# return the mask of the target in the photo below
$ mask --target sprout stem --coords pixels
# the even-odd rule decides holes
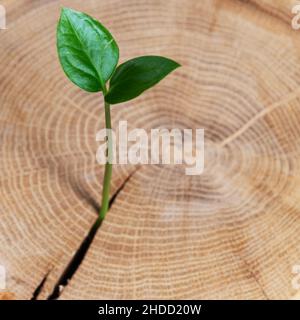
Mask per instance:
[[[102,202],[98,220],[98,222],[99,226],[104,219],[109,208],[110,192],[110,188],[112,173],[113,148],[112,133],[111,128],[112,130],[111,121],[110,106],[111,105],[106,102],[105,103],[105,118],[107,134],[107,161],[105,167],[104,179],[103,181]],[[105,89],[104,93],[103,91],[105,97]]]

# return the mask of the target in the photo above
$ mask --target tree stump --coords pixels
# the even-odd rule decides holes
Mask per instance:
[[[64,1],[63,5],[86,12],[100,20],[113,34],[120,46],[121,62],[136,56],[150,54],[165,55],[181,63],[182,67],[141,98],[112,108],[113,126],[117,127],[119,120],[127,120],[132,128],[205,128],[205,169],[201,176],[186,176],[183,166],[115,166],[113,175],[112,204],[106,219],[90,243],[84,241],[96,219],[101,199],[103,167],[96,163],[96,132],[105,127],[103,105],[100,94],[88,94],[73,86],[64,75],[57,60],[55,32],[62,1],[7,0],[2,2],[7,11],[7,30],[0,30],[0,106],[0,262],[7,270],[7,287],[0,297],[13,297],[17,299],[236,299],[287,299],[299,295],[293,284],[293,267],[300,264],[300,33],[291,28],[291,1],[179,0],[160,0]]]

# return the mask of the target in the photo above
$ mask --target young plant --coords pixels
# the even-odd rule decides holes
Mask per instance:
[[[97,223],[99,226],[108,211],[110,190],[110,185],[112,174],[112,165],[113,153],[111,131],[111,122],[110,105],[127,101],[135,98],[148,89],[152,87],[180,65],[174,61],[164,57],[158,56],[143,56],[132,59],[122,64],[117,67],[119,56],[119,49],[117,43],[107,29],[98,21],[86,14],[67,8],[63,8],[61,14],[57,29],[57,47],[59,59],[62,67],[68,78],[75,84],[82,89],[89,92],[102,92],[104,99],[105,118],[107,133],[107,158],[106,162],[103,186],[102,203]],[[106,86],[109,80],[109,88]]]

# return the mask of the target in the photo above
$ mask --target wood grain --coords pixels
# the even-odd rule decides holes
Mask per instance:
[[[113,299],[117,298],[194,299],[285,299],[300,296],[292,284],[294,265],[300,264],[300,97],[300,57],[299,32],[293,30],[289,21],[291,1],[184,0],[155,1],[137,0],[90,1],[10,1],[4,1],[8,14],[8,29],[0,33],[0,59],[2,68],[0,75],[0,171],[0,264],[6,266],[8,274],[8,290],[18,299],[30,299],[38,290],[37,299],[47,299],[96,219],[97,207],[100,203],[103,168],[96,163],[96,132],[104,126],[103,107],[100,96],[83,93],[68,82],[61,70],[55,53],[55,28],[61,4],[87,12],[102,21],[120,44],[122,61],[138,55],[151,54],[165,55],[180,62],[183,66],[154,89],[135,101],[112,107],[113,127],[117,126],[119,120],[127,120],[132,128],[205,128],[205,170],[202,176],[186,176],[182,166],[115,166],[112,195],[118,193],[107,216],[73,278],[60,292],[59,299]]]

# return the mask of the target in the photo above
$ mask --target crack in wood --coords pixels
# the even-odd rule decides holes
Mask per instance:
[[[73,277],[83,261],[96,234],[98,230],[101,226],[103,221],[99,224],[97,219],[92,226],[89,232],[82,242],[78,249],[76,251],[73,257],[59,278],[53,289],[52,293],[48,296],[48,300],[55,300],[59,298],[63,290],[68,284]],[[109,203],[109,207],[108,212],[122,190],[139,168],[138,167],[126,178],[122,184],[116,191],[112,196]],[[43,287],[48,275],[43,279],[43,280],[37,289],[37,294],[33,295],[37,297]]]
[[[47,272],[47,274],[43,277],[41,281],[36,288],[33,293],[32,296],[31,300],[37,300],[44,286],[44,285],[46,282],[49,275],[52,270],[51,268],[51,270]]]

